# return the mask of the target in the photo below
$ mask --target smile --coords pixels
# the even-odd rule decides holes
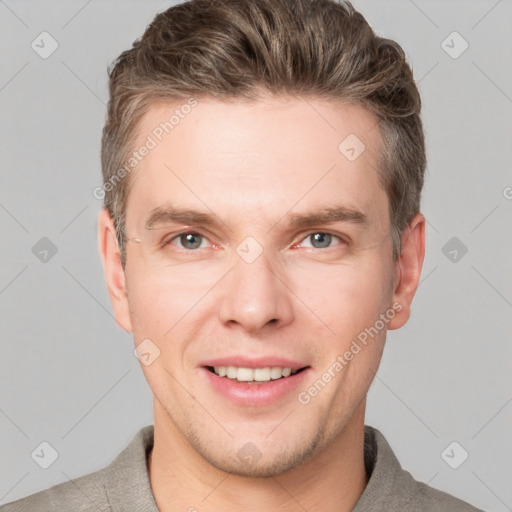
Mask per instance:
[[[207,369],[220,377],[223,377],[240,382],[255,382],[262,383],[289,377],[305,369],[292,369],[288,367],[273,367],[253,368],[230,366],[207,366]]]
[[[283,405],[285,400],[294,403],[298,390],[304,389],[306,379],[309,379],[313,370],[310,366],[300,368],[296,366],[293,370],[289,367],[270,366],[251,368],[244,366],[212,366],[208,365],[200,367],[200,374],[206,385],[210,389],[217,395],[222,397],[235,405],[245,407],[263,407],[278,404]]]

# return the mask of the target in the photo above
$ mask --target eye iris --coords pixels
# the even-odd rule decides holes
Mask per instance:
[[[180,241],[185,248],[190,249],[194,249],[198,248],[201,244],[200,235],[193,233],[188,233],[180,236]],[[190,243],[192,246],[186,245]],[[194,241],[195,238],[195,243]]]
[[[316,233],[312,235],[311,234],[313,241],[313,245],[318,248],[322,248],[327,247],[330,245],[331,239],[332,238],[330,234],[326,233]],[[320,246],[320,247],[314,244],[318,242],[319,242]]]

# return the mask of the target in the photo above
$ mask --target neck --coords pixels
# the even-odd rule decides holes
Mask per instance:
[[[352,511],[368,482],[364,462],[364,418],[365,400],[360,404],[346,425],[333,441],[320,452],[298,467],[274,477],[252,478],[229,474],[216,468],[200,457],[177,429],[156,399],[154,405],[154,445],[148,459],[148,468],[151,487],[160,512],[191,511],[211,512],[222,510],[227,512],[243,510],[248,511],[272,510],[283,512],[307,511],[337,512]]]

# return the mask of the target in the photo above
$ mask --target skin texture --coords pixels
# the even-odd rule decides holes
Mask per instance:
[[[265,97],[257,101],[198,99],[198,105],[142,159],[135,171],[127,205],[126,230],[128,236],[126,269],[122,268],[112,222],[106,210],[99,212],[99,245],[109,292],[118,324],[133,335],[136,345],[149,338],[161,352],[150,366],[140,365],[154,395],[155,444],[148,464],[153,492],[160,510],[232,510],[327,511],[352,510],[367,482],[363,456],[363,435],[366,394],[380,362],[387,330],[400,328],[408,320],[424,257],[425,218],[417,213],[403,233],[401,259],[392,261],[388,199],[380,184],[375,166],[381,140],[374,116],[361,107],[312,98]],[[206,381],[201,363],[212,358],[231,355],[287,357],[311,367],[303,386],[268,406],[238,406],[214,390]],[[297,393],[306,390],[349,349],[357,335],[374,324],[395,303],[394,316],[308,404],[299,403]],[[157,229],[147,230],[144,224],[153,209],[164,205],[201,210],[220,221],[219,228],[159,223]],[[342,204],[366,214],[368,225],[344,221],[296,229],[289,224],[289,216]],[[155,104],[141,121],[136,148],[176,108],[176,104]],[[356,134],[367,149],[352,162],[337,147],[350,134]],[[235,250],[249,235],[256,240],[263,253],[249,264]],[[250,441],[262,456],[256,464],[242,464],[236,453]],[[331,233],[330,239],[315,243],[314,233]],[[194,246],[180,233],[197,233]],[[159,242],[172,240],[168,246],[160,247]]]

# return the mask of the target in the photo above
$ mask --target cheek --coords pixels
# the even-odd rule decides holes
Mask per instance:
[[[378,316],[389,306],[389,302],[392,296],[390,289],[387,269],[383,268],[382,262],[376,259],[370,264],[359,266],[340,265],[322,269],[317,269],[314,281],[307,279],[298,280],[297,285],[302,281],[302,286],[297,286],[297,294],[308,307],[334,332],[336,337],[342,336],[344,339],[373,324]]]
[[[155,341],[162,338],[183,314],[181,311],[184,307],[180,295],[174,287],[152,277],[131,274],[131,278],[127,280],[127,294],[135,339],[144,338],[155,338]]]

